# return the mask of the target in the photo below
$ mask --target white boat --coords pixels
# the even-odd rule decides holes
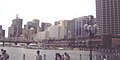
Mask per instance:
[[[4,43],[4,47],[5,46],[11,46],[11,43]],[[0,41],[0,46],[3,46],[3,43],[1,42]]]
[[[17,45],[13,45],[13,47],[21,47],[18,43]]]
[[[42,47],[37,44],[30,44],[28,45],[24,48],[31,49],[42,49]]]

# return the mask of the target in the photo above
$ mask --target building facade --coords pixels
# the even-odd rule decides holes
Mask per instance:
[[[5,36],[5,30],[2,29],[2,25],[0,25],[0,38],[6,37]]]
[[[16,19],[13,20],[12,23],[11,27],[9,27],[8,32],[8,37],[20,37],[20,36],[22,33],[22,25],[23,19],[21,19],[18,17],[18,13],[16,16]]]
[[[96,21],[97,19],[97,23],[99,26],[99,32],[100,36],[102,34],[112,34],[113,35],[120,34],[120,0],[96,0],[96,19],[97,17]]]
[[[49,26],[47,30],[49,31],[49,38],[52,39],[64,39],[65,31],[64,26],[58,26],[54,25],[50,27]]]
[[[33,36],[40,31],[39,20],[37,19],[32,20],[34,21],[28,21],[26,25],[24,25],[23,32],[23,36],[24,38],[29,40],[33,40]]]
[[[73,19],[74,21],[75,19],[75,36],[78,38],[83,38],[88,37],[88,33],[84,30],[84,26],[85,24],[89,24],[94,25],[96,23],[96,19],[91,15],[87,16],[84,16]]]
[[[41,25],[41,31],[46,31],[44,30],[48,28],[46,27],[49,27],[53,24],[49,23],[46,23],[42,22]]]

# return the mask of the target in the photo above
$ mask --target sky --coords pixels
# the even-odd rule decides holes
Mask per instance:
[[[2,28],[6,30],[6,35],[4,36],[7,36],[8,32],[8,27],[10,27],[12,23],[12,20],[16,18],[16,14],[19,14],[19,18],[23,19],[23,25],[27,23],[28,21],[32,21],[34,19],[39,19],[41,23],[42,22],[49,22],[53,24],[55,21],[64,20],[73,20],[71,19],[76,18],[82,16],[91,15],[96,16],[95,1],[96,0],[0,0],[0,25],[1,25],[4,27]]]

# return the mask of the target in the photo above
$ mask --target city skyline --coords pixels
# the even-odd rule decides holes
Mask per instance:
[[[12,20],[15,19],[16,16],[14,15],[19,14],[19,16],[22,20],[23,18],[23,25],[27,23],[28,21],[32,21],[35,17],[35,19],[39,19],[41,23],[42,22],[48,22],[53,24],[55,21],[67,19],[68,20],[70,20],[74,18],[82,16],[91,15],[96,16],[95,11],[96,11],[95,8],[95,0],[83,0],[85,1],[79,0],[69,0],[71,1],[65,0],[59,0],[61,1],[51,0],[50,1],[46,0],[42,1],[36,0],[32,1],[34,0],[28,1],[27,0],[25,1],[22,0],[18,1],[14,0],[10,1],[8,0],[7,2],[5,1],[1,1],[0,4],[0,10],[1,8],[0,13],[0,25],[3,25],[3,29],[7,30],[6,31],[6,37],[8,33],[8,27],[12,24]]]

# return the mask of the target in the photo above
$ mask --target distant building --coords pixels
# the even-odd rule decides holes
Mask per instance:
[[[28,32],[29,28],[28,30],[27,25],[24,25],[24,27],[22,33],[24,38],[28,39]]]
[[[34,40],[37,41],[41,41],[45,39],[49,39],[49,33],[46,29],[45,31],[43,31],[36,33],[35,37],[34,35]]]
[[[60,39],[64,39],[65,34],[66,34],[64,26],[58,26],[54,25],[49,27],[44,31],[39,32],[35,35],[34,40],[38,41],[42,41],[42,40],[46,39],[50,40],[48,39],[57,39],[55,40]]]
[[[2,25],[0,25],[0,30],[2,30]]]
[[[84,26],[85,24],[89,24],[94,25],[96,23],[96,19],[91,15],[87,16],[84,16],[72,19],[75,20],[75,36],[78,38],[83,38],[88,37],[88,33],[84,30]]]
[[[39,19],[33,19],[33,22],[36,23],[37,26],[39,26],[39,21],[40,23]]]
[[[52,39],[64,39],[65,34],[65,30],[64,26],[58,26],[54,25],[50,27],[48,27],[49,34],[49,38]]]
[[[37,19],[32,20],[34,21],[30,21],[26,23],[28,24],[24,25],[23,32],[23,37],[30,40],[33,40],[33,35],[34,35],[40,31],[39,20]]]
[[[64,26],[65,31],[64,29],[65,32],[65,34],[64,38],[70,38],[75,37],[75,20],[63,20],[59,21],[56,21],[55,24],[57,26]]]
[[[88,33],[84,30],[84,26],[85,24],[89,24],[93,25],[96,24],[96,19],[91,15],[87,15],[89,16],[84,16],[72,19],[73,20],[66,20],[56,21],[55,24],[56,25],[64,26],[66,30],[66,33],[65,38],[77,38],[75,37],[79,38],[83,38],[88,37]]]
[[[42,22],[41,25],[41,31],[46,31],[44,30],[48,28],[46,27],[49,27],[53,24],[49,23],[46,23]]]
[[[34,28],[30,28],[28,31],[28,40],[33,40],[35,33],[35,29]]]
[[[2,29],[2,25],[0,25],[0,38],[6,37],[5,36],[5,30]]]
[[[37,29],[39,25],[38,26],[38,22],[30,21],[28,22],[27,23],[27,27],[28,29],[33,28],[34,28],[36,33],[37,33]]]
[[[104,34],[102,35],[111,34],[113,35],[120,34],[120,0],[96,0],[96,17],[97,23],[99,26],[99,31],[98,29],[99,34]]]
[[[20,36],[22,33],[22,25],[23,19],[21,19],[18,17],[18,13],[16,16],[16,19],[13,20],[12,23],[11,27],[9,27],[8,32],[8,37],[20,37]]]
[[[119,45],[120,47],[120,37],[115,37],[117,38],[112,38],[112,48],[120,48]]]

